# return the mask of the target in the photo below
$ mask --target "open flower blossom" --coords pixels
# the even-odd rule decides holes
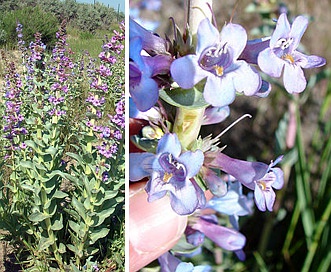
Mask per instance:
[[[252,208],[254,204],[253,197],[251,191],[247,196],[242,193],[242,187],[241,183],[237,181],[233,181],[229,180],[228,183],[228,188],[227,192],[224,196],[218,197],[214,196],[213,198],[208,201],[205,208],[208,209],[212,209],[220,213],[228,215],[230,222],[235,229],[239,230],[239,216],[244,216],[252,213]]]
[[[291,26],[285,13],[282,13],[279,18],[275,29],[271,37],[268,47],[259,53],[257,61],[259,66],[263,72],[273,77],[280,77],[283,70],[283,80],[285,89],[290,93],[301,93],[305,88],[307,83],[302,69],[319,67],[325,65],[326,61],[324,58],[312,55],[308,56],[296,50],[305,31],[308,25],[308,19],[303,16],[296,17]]]
[[[272,211],[276,196],[273,188],[278,190],[282,188],[284,183],[283,172],[280,168],[274,166],[282,160],[282,155],[268,165],[260,162],[250,162],[231,158],[224,154],[219,152],[213,154],[209,154],[213,159],[207,163],[209,167],[220,169],[234,177],[246,187],[254,191],[254,196],[255,202],[259,210],[264,211],[268,210]]]
[[[130,153],[130,164],[129,177],[131,181],[138,181],[148,176],[150,177],[145,189],[148,194],[148,202],[163,198],[169,191],[171,206],[175,212],[181,215],[185,215],[193,213],[196,209],[204,206],[206,200],[203,191],[194,180],[194,176],[197,175],[204,161],[204,156],[202,151],[198,150],[194,152],[188,151],[181,154],[181,145],[176,134],[167,133],[160,139],[156,150],[156,154],[148,153]]]
[[[182,89],[189,89],[205,78],[207,78],[205,85],[203,94],[206,101],[213,106],[218,107],[226,106],[233,102],[237,91],[246,95],[256,95],[260,89],[262,82],[260,76],[256,70],[243,60],[237,60],[244,49],[247,41],[247,35],[245,29],[239,25],[230,23],[224,26],[220,34],[207,17],[199,25],[197,33],[197,41],[196,54],[190,54],[179,58],[173,61],[170,69],[172,77]]]

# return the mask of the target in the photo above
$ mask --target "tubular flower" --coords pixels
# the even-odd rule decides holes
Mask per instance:
[[[210,272],[212,268],[208,265],[203,265],[195,266],[191,263],[189,263],[183,262],[168,252],[166,252],[158,258],[162,272]]]
[[[226,250],[233,251],[241,251],[245,245],[246,239],[244,235],[237,231],[233,229],[227,228],[204,219],[203,217],[199,217],[199,218],[191,227],[196,230],[201,232],[210,239],[214,242],[220,247]]]
[[[254,190],[254,196],[255,202],[259,210],[264,211],[268,210],[272,211],[276,196],[273,189],[281,189],[284,183],[283,172],[280,168],[274,166],[282,160],[282,156],[278,158],[273,162],[268,165],[260,162],[251,162],[234,159],[222,153],[217,153],[214,157],[211,162],[207,162],[209,167],[220,169],[234,177],[245,186],[250,189]]]
[[[129,54],[130,58],[129,67],[129,76],[130,86],[129,90],[136,107],[141,111],[146,111],[153,107],[157,101],[159,96],[159,87],[157,82],[152,77],[162,74],[167,74],[169,71],[170,64],[172,60],[171,56],[166,54],[153,56],[142,56],[141,52],[144,48],[146,38],[143,34],[147,35],[149,41],[153,38],[158,38],[142,28],[138,24],[134,23],[134,28],[131,34],[131,28],[130,31],[130,50]],[[139,36],[139,32],[133,31],[137,28],[145,31]]]
[[[302,68],[306,69],[318,67],[325,65],[326,62],[324,58],[317,56],[308,56],[296,50],[300,42],[302,36],[308,25],[308,19],[303,16],[297,16],[292,25],[290,25],[285,13],[282,13],[279,18],[274,32],[269,43],[269,47],[261,51],[258,56],[257,62],[262,71],[273,77],[280,77],[283,71],[283,80],[285,89],[290,93],[301,93],[305,88],[307,83]]]
[[[259,90],[261,86],[261,79],[258,73],[248,64],[244,60],[238,60],[238,58],[246,46],[247,36],[245,29],[239,25],[230,23],[223,27],[221,34],[212,24],[206,17],[200,24],[198,28],[196,54],[190,54],[175,60],[172,64],[170,70],[173,78],[182,89],[189,89],[205,78],[207,78],[203,93],[206,101],[213,106],[218,107],[222,107],[228,105],[233,102],[237,91],[246,95],[255,95]]]
[[[188,151],[181,154],[181,146],[176,134],[166,133],[159,141],[156,152],[157,154],[147,153],[130,153],[130,168],[129,175],[131,181],[138,181],[145,177],[149,176],[150,178],[146,185],[145,189],[148,194],[148,201],[150,202],[162,198],[169,192],[171,205],[174,211],[181,215],[185,215],[190,214],[205,204],[205,197],[202,189],[198,186],[193,177],[197,174],[202,166],[204,158],[203,152],[200,149],[194,152]]]

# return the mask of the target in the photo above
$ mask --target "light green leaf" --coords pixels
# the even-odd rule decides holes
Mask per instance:
[[[36,211],[33,213],[28,217],[30,221],[35,222],[40,222],[50,217],[50,215],[46,215],[46,214],[40,212],[40,211]]]
[[[107,228],[101,228],[103,229],[98,230],[100,229],[94,229],[91,234],[90,236],[91,242],[90,240],[90,244],[94,244],[97,240],[103,238],[109,233],[109,229]]]
[[[167,90],[161,89],[159,93],[161,98],[168,103],[176,107],[181,107],[189,109],[206,108],[209,104],[204,100],[203,93],[198,90],[199,89],[194,88],[186,90],[179,88],[174,88],[176,89]]]
[[[50,239],[49,237],[44,237],[42,236],[39,242],[39,245],[38,246],[40,251],[42,251],[48,248],[52,245],[53,245],[55,241],[54,239]]]

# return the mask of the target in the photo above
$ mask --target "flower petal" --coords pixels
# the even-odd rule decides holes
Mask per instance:
[[[270,48],[267,48],[260,53],[258,57],[258,65],[264,73],[268,74],[269,76],[276,77],[280,77],[285,63],[286,62],[282,60],[275,55]]]
[[[143,112],[148,110],[152,108],[156,103],[158,99],[159,95],[158,90],[158,86],[156,82],[154,80],[143,75],[139,84],[138,85],[132,84],[131,85],[129,90],[132,98],[138,109]],[[148,97],[148,99],[145,98]]]
[[[194,177],[200,170],[202,166],[204,160],[204,156],[202,151],[201,150],[197,150],[194,152],[188,151],[180,155],[180,156],[178,159],[178,161],[184,164],[186,168],[188,178]]]
[[[222,44],[227,44],[227,46],[231,47],[233,51],[233,60],[237,60],[240,55],[243,51],[246,45],[247,39],[247,34],[245,29],[241,26],[237,24],[234,24],[230,23],[225,26],[222,29],[220,36]]]
[[[225,172],[234,177],[245,186],[253,190],[255,187],[255,182],[253,181],[259,180],[264,177],[268,169],[268,165],[260,162],[251,162],[235,159],[232,158],[222,153],[218,153],[215,155],[209,155],[215,158],[210,162],[206,166],[213,168],[219,169]],[[206,161],[209,159],[208,157]]]
[[[282,170],[280,168],[276,167],[277,168],[272,168],[272,172],[274,173],[276,178],[275,179],[274,184],[273,182],[272,187],[278,190],[282,188],[284,184],[284,174]]]
[[[166,46],[166,41],[160,37],[145,29],[136,22],[133,19],[129,18],[129,24],[130,48],[131,50],[131,42],[132,38],[139,37],[142,39],[142,46],[147,52],[155,54],[163,54],[167,53]]]
[[[192,227],[193,228],[202,232],[203,233],[214,242],[223,249],[232,251],[237,250],[239,250],[243,248],[246,242],[246,240],[245,236],[238,232],[238,231],[231,229],[218,225],[208,222],[200,218]]]
[[[208,18],[206,18],[200,22],[197,32],[197,41],[196,54],[199,56],[206,48],[214,45],[218,42],[220,38],[219,31],[213,26]]]
[[[170,70],[172,78],[176,81],[181,88],[185,89],[189,89],[191,88],[200,81],[209,75],[210,73],[206,71],[199,67],[198,62],[198,56],[194,55],[188,55],[186,56],[185,56],[175,60],[171,65]]]
[[[197,191],[196,190],[197,188],[192,184],[190,180],[187,179],[184,186],[177,187],[176,184],[171,184],[169,183],[164,185],[164,189],[169,190],[170,192],[170,201],[171,206],[176,213],[180,215],[188,215],[193,213],[199,206],[199,201],[197,195],[198,194],[203,194],[202,188],[198,187],[201,190]]]
[[[307,69],[311,68],[315,68],[320,67],[326,64],[326,60],[322,57],[313,55],[308,56],[304,54],[297,51],[296,50],[293,54],[295,59],[296,64],[301,66],[303,68]]]
[[[301,93],[306,88],[307,82],[304,75],[303,71],[299,65],[285,63],[284,67],[284,71],[283,80],[285,89],[290,93]]]
[[[159,263],[161,268],[163,272],[171,272],[176,271],[176,267],[182,262],[180,260],[168,252],[166,252],[158,258]]]
[[[158,154],[161,154],[167,152],[171,153],[176,159],[180,154],[181,152],[181,145],[178,138],[176,134],[167,133],[159,140],[158,145],[157,150],[156,150]]]
[[[234,101],[235,97],[235,91],[232,77],[228,75],[226,75],[222,77],[218,77],[211,74],[207,79],[205,86],[203,95],[204,95],[205,100],[213,106],[218,107],[222,107],[226,106],[230,104]]]
[[[288,38],[288,35],[291,29],[289,22],[285,13],[282,13],[279,17],[277,21],[276,27],[274,31],[270,40],[270,47],[273,48],[274,48],[277,43],[279,39],[284,38]]]
[[[269,191],[264,192],[265,196],[266,204],[267,209],[270,211],[274,210],[273,209],[273,207],[276,197],[275,191],[271,190]]]
[[[155,156],[154,154],[145,152],[146,153],[130,153],[129,158],[129,177],[130,181],[138,181],[145,177],[151,175],[152,171],[153,171],[152,166],[154,158],[155,160]]]
[[[259,90],[261,86],[262,81],[260,76],[258,72],[248,64],[244,61],[238,61],[237,63],[239,68],[234,71],[234,76],[233,80],[234,86],[236,91],[240,93],[244,93],[245,95],[250,96],[256,94]]]
[[[264,212],[265,210],[266,212],[266,202],[264,194],[261,188],[256,184],[255,186],[254,195],[255,202],[259,210]]]
[[[244,49],[239,58],[239,59],[244,60],[249,63],[253,64],[257,64],[257,58],[260,52],[264,50],[269,47],[270,39],[270,37],[266,37],[261,39],[251,40],[247,41],[247,43]]]
[[[296,17],[292,24],[290,33],[289,34],[290,37],[294,38],[293,42],[291,45],[291,50],[295,50],[298,46],[303,35],[307,28],[308,24],[308,19],[304,16],[299,16],[297,17]]]
[[[230,108],[227,106],[223,106],[225,107],[210,107],[206,108],[204,115],[204,119],[203,120],[202,125],[207,125],[219,123],[223,121],[228,117],[230,113]]]

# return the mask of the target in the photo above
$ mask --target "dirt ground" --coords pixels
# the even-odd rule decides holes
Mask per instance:
[[[15,261],[14,248],[6,241],[1,239],[4,236],[9,234],[6,231],[0,230],[0,268],[0,272],[16,272],[20,271],[20,266],[16,264],[15,265]]]

